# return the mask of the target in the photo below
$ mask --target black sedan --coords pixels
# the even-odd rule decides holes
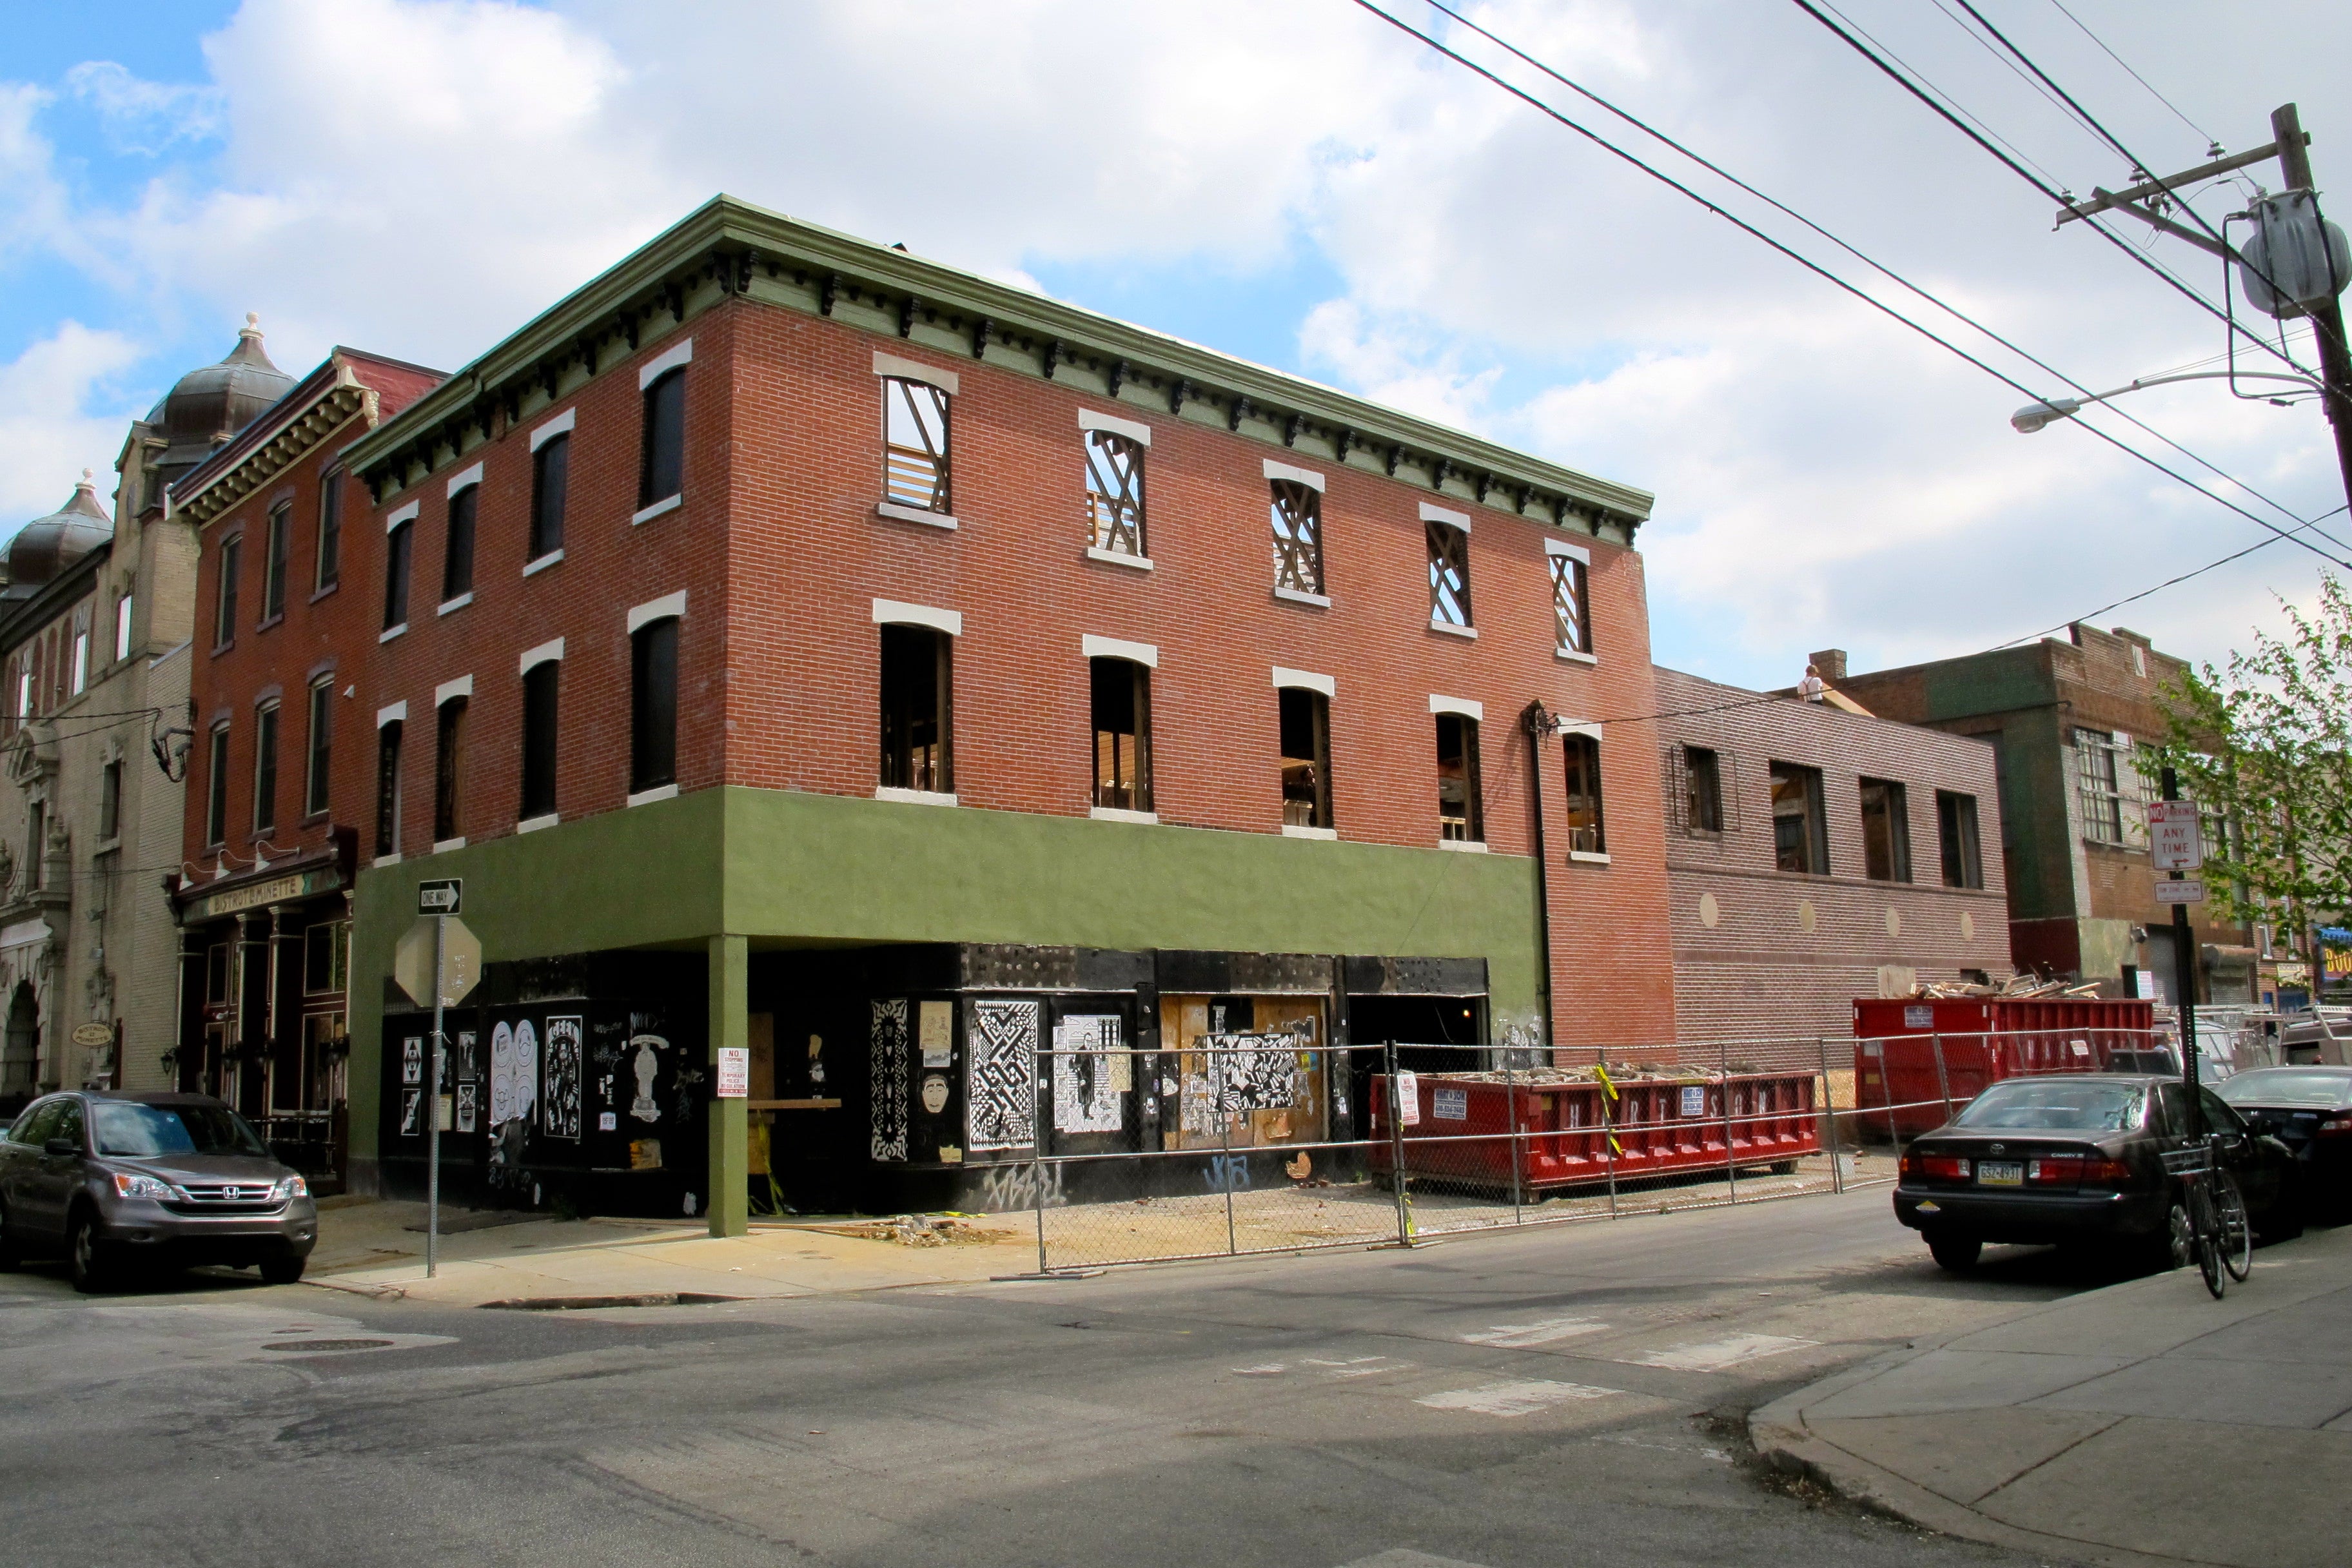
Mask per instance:
[[[2352,1067],[2289,1066],[2253,1069],[2235,1075],[2220,1085],[2216,1092],[2256,1131],[2278,1140],[2294,1155],[2296,1194],[2314,1215],[2339,1220],[2352,1215]]]
[[[2187,1093],[2178,1080],[2105,1073],[2011,1079],[1990,1087],[1950,1121],[1915,1141],[1902,1156],[1894,1205],[1899,1223],[1921,1232],[1939,1266],[1958,1271],[1973,1267],[1985,1243],[2104,1246],[2140,1253],[2168,1268],[2189,1261],[2190,1237],[2182,1190],[2162,1169],[2161,1153],[2188,1142]],[[2238,1180],[2257,1231],[2267,1238],[2292,1232],[2292,1205],[2283,1202],[2292,1159],[2277,1142],[2256,1132],[2211,1090],[2203,1090],[2200,1100],[2210,1127],[2221,1134],[2221,1159]]]

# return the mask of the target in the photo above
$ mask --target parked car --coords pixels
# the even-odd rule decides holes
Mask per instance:
[[[1985,1243],[2104,1246],[2144,1254],[2167,1268],[2189,1260],[2189,1220],[2180,1185],[2163,1171],[2160,1155],[2188,1142],[2186,1089],[2178,1081],[2118,1073],[2007,1079],[1990,1086],[1948,1123],[1915,1141],[1902,1156],[1893,1205],[1899,1223],[1922,1233],[1939,1266],[1957,1271],[1973,1267]],[[2267,1240],[2294,1232],[2295,1210],[2285,1199],[2292,1158],[2277,1141],[2256,1132],[2211,1090],[2201,1090],[2200,1104],[2221,1139],[2220,1158],[2238,1180],[2257,1233]]]
[[[2251,1069],[2229,1079],[2215,1091],[2257,1131],[2277,1139],[2293,1154],[2295,1194],[2309,1213],[2337,1219],[2352,1215],[2352,1068],[2326,1066],[2289,1066]]]
[[[136,1266],[257,1265],[265,1280],[287,1284],[300,1279],[317,1236],[317,1214],[303,1177],[278,1161],[248,1124],[220,1100],[193,1094],[68,1091],[46,1097],[26,1107],[0,1144],[0,1267],[11,1267],[20,1257],[65,1256],[78,1289],[101,1289]]]

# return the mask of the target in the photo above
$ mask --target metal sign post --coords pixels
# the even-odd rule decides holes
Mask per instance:
[[[2158,900],[2171,904],[2176,988],[2182,1055],[2182,1076],[2191,1134],[2202,1130],[2202,1109],[2199,1098],[2200,1067],[2196,1037],[2196,959],[2186,899],[2166,896],[2167,882],[2158,880]],[[2150,842],[2156,868],[2168,874],[2175,894],[2188,891],[2179,874],[2202,868],[2201,841],[2197,804],[2180,801],[2177,771],[2168,767],[2160,774],[2161,801],[2149,806]]]
[[[433,1028],[420,1116],[424,1117],[427,1169],[425,1269],[428,1279],[437,1274],[441,1111],[446,1009],[463,1001],[478,982],[481,967],[481,943],[457,917],[462,905],[462,882],[455,878],[420,882],[417,891],[418,923],[399,942],[394,959],[394,981],[415,1001],[432,997]],[[428,968],[422,949],[429,921],[431,956]]]
[[[446,914],[433,914],[435,941],[434,993],[434,1021],[429,1052],[426,1146],[427,1150],[427,1221],[425,1248],[426,1279],[434,1279],[437,1272],[438,1214],[440,1169],[439,1152],[440,1115],[445,1010],[442,980],[446,951]],[[420,908],[425,900],[420,889]]]

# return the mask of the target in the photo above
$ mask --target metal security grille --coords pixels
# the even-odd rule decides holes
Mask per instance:
[[[1276,587],[1318,595],[1324,592],[1320,524],[1320,492],[1300,481],[1273,479],[1271,486],[1271,524]]]
[[[1588,568],[1584,563],[1567,556],[1555,555],[1549,558],[1553,590],[1557,648],[1561,653],[1591,654],[1591,647],[1588,596]]]
[[[919,381],[892,377],[883,379],[886,432],[886,497],[892,503],[942,513],[950,512],[950,455],[947,393]]]
[[[1466,627],[1473,625],[1470,590],[1467,534],[1458,527],[1432,520],[1426,525],[1432,623]]]
[[[1087,431],[1087,497],[1090,546],[1105,552],[1140,558],[1148,555],[1144,535],[1144,447],[1131,438],[1105,430]]]

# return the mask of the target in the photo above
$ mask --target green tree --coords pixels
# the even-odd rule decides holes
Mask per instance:
[[[2287,630],[2276,637],[2256,627],[2252,649],[2230,653],[2226,669],[2189,668],[2168,689],[2170,730],[2161,743],[2149,747],[2143,764],[2152,779],[2165,765],[2176,769],[2182,796],[2199,803],[2208,822],[2203,877],[2210,910],[2224,920],[2270,922],[2304,931],[2352,908],[2352,595],[2333,574],[2323,574],[2318,603],[2309,616],[2282,602]],[[2217,818],[2226,824],[2226,834],[2212,830]]]

